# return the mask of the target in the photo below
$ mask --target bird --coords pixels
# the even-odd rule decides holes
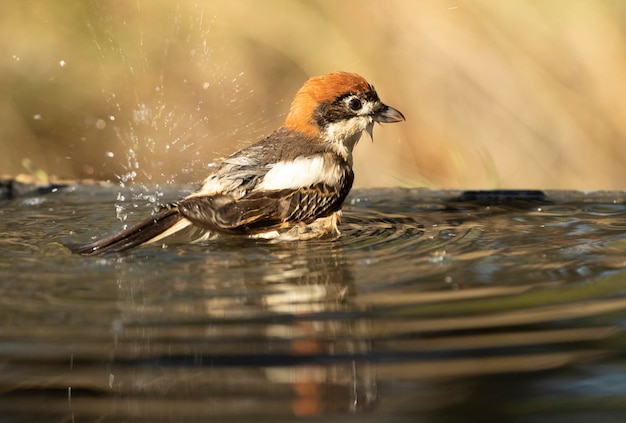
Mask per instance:
[[[276,240],[302,240],[328,236],[339,236],[341,209],[354,181],[353,162],[353,149],[365,131],[373,141],[373,127],[375,123],[391,123],[404,121],[405,117],[400,111],[383,103],[372,85],[360,75],[342,71],[309,78],[295,95],[283,124],[271,134],[215,163],[212,173],[205,179],[199,190],[175,202],[163,206],[148,218],[113,235],[87,243],[70,245],[71,252],[87,256],[121,252],[143,245],[176,238],[176,234],[186,233],[191,242],[204,241],[225,235],[235,235]]]

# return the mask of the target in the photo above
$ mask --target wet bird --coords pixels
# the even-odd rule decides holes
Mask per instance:
[[[342,205],[352,186],[354,177],[352,151],[364,131],[372,137],[373,123],[390,123],[406,120],[401,112],[381,102],[373,86],[356,73],[336,72],[309,79],[296,94],[283,125],[271,134],[252,145],[236,152],[220,161],[198,191],[174,203],[163,207],[148,219],[111,236],[86,244],[70,246],[73,252],[84,255],[94,255],[127,250],[134,247],[163,240],[175,234],[190,231],[192,241],[200,241],[224,234],[291,240],[307,239],[327,235],[339,235],[338,225]]]

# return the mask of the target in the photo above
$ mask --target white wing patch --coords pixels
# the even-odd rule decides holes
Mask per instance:
[[[193,223],[188,220],[183,218],[176,223],[172,226],[160,234],[143,243],[148,244],[158,241],[171,235],[191,225]]]
[[[332,186],[338,185],[342,177],[342,173],[339,167],[333,163],[327,163],[323,156],[297,158],[291,161],[283,161],[275,163],[265,176],[261,182],[254,190],[262,190],[298,189],[304,187],[308,187],[320,183],[324,183]]]

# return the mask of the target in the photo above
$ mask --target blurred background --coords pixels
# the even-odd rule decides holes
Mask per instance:
[[[312,1],[278,0],[193,1],[151,0],[124,1],[13,0],[0,3],[0,174],[35,173],[71,178],[162,184],[203,180],[210,162],[250,143],[275,129],[283,121],[294,93],[308,77],[340,69],[360,73],[376,87],[382,100],[405,113],[407,122],[375,128],[374,143],[365,137],[355,151],[356,187],[419,186],[438,188],[508,188],[625,189],[626,181],[626,2],[615,0],[552,0],[548,1],[492,0],[374,0]]]

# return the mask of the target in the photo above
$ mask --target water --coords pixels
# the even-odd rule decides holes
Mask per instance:
[[[626,408],[626,362],[624,358],[626,303],[626,207],[623,193],[527,192],[486,194],[402,189],[353,191],[346,204],[341,239],[285,243],[231,238],[202,245],[150,246],[122,255],[88,258],[70,254],[62,243],[84,241],[122,228],[116,216],[117,187],[80,186],[0,201],[0,421],[276,421],[523,421],[621,421]],[[126,209],[130,223],[149,213],[149,201]],[[186,194],[186,186],[166,191],[163,201]]]

